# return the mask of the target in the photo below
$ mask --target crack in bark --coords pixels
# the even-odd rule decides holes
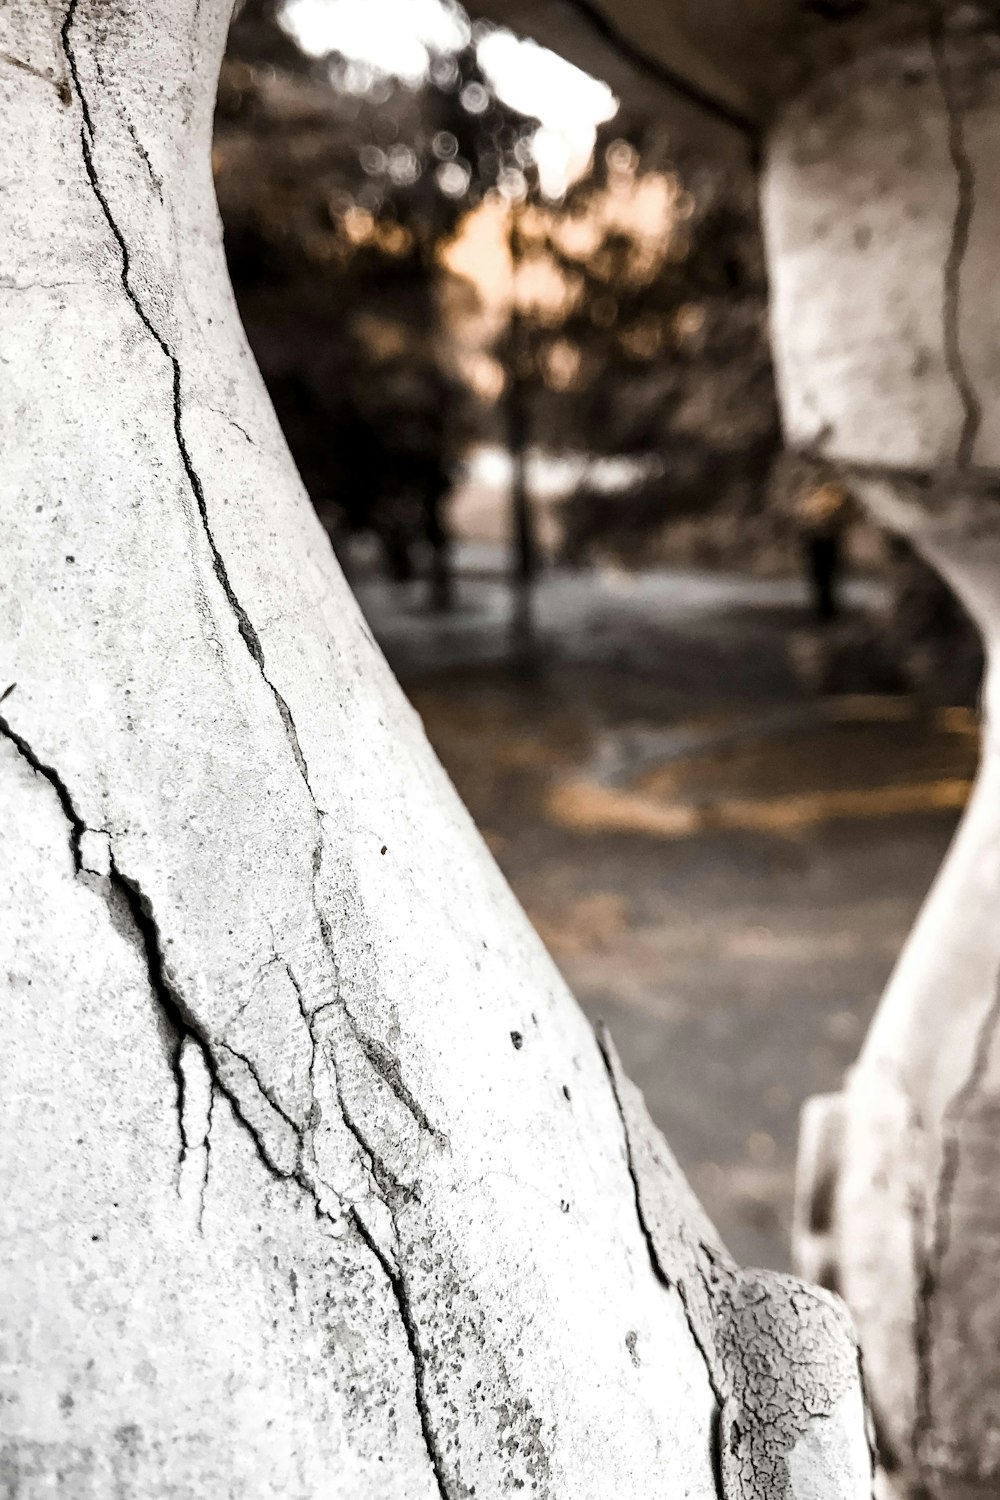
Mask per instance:
[[[255,441],[245,427],[229,414],[214,407],[205,407],[204,409],[209,411],[218,416],[229,425],[237,429],[251,446],[256,447],[257,445]]]
[[[611,1058],[603,1035],[598,1031],[597,1041],[610,1083],[613,1098],[623,1131],[625,1160],[632,1187],[637,1219],[647,1250],[654,1276],[665,1289],[676,1291],[692,1339],[703,1362],[711,1392],[715,1402],[711,1436],[711,1458],[714,1482],[719,1500],[725,1500],[722,1459],[722,1416],[726,1401],[717,1370],[715,1351],[709,1349],[692,1310],[687,1287],[682,1277],[674,1281],[665,1273],[643,1209],[639,1182],[628,1128]]]
[[[224,1040],[220,1040],[218,1045],[242,1064],[246,1068],[259,1092],[269,1107],[292,1131],[296,1138],[300,1154],[303,1148],[304,1128],[287,1113],[260,1075],[254,1063],[246,1056]]]
[[[273,1158],[264,1139],[247,1116],[238,1095],[222,1079],[211,1040],[170,976],[160,931],[148,897],[134,879],[122,871],[112,851],[107,885],[122,899],[140,942],[150,990],[174,1040],[166,1055],[175,1083],[181,1166],[191,1148],[184,1119],[186,1083],[180,1053],[187,1038],[199,1049],[209,1077],[209,1110],[204,1144],[206,1159],[200,1194],[197,1227],[201,1234],[209,1171],[210,1137],[216,1094],[225,1098],[236,1122],[249,1139],[259,1161],[274,1180],[295,1185],[309,1200],[317,1219],[332,1219],[321,1203],[318,1190],[302,1168],[303,1132],[270,1095],[250,1061],[223,1041],[219,1044],[245,1064],[266,1101],[296,1133],[300,1156],[295,1171],[285,1171]],[[402,1271],[392,1265],[364,1223],[355,1205],[349,1204],[347,1217],[359,1239],[378,1262],[395,1302],[414,1369],[414,1389],[418,1421],[429,1464],[441,1500],[453,1500],[426,1401],[426,1366]],[[69,826],[75,874],[81,873],[80,841],[87,830],[58,771],[40,760],[28,742],[0,714],[0,731],[12,744],[31,769],[51,786]],[[345,1124],[372,1164],[372,1179],[378,1184],[379,1173],[371,1148],[347,1112],[336,1074],[338,1098]],[[379,1196],[389,1214],[398,1243],[397,1217],[379,1182]],[[301,990],[290,967],[285,964],[305,1020],[308,1015]],[[312,1069],[315,1064],[316,1043],[312,1025],[308,1027],[313,1046]],[[14,688],[11,684],[0,697],[1,704]]]
[[[286,700],[268,676],[260,638],[235,591],[211,529],[204,489],[183,431],[183,394],[180,362],[147,311],[132,282],[132,262],[128,244],[112,210],[98,172],[94,154],[95,128],[90,106],[81,80],[71,34],[80,0],[69,0],[59,34],[73,92],[81,109],[81,151],[88,182],[120,255],[120,286],[137,317],[161,351],[171,370],[173,432],[180,460],[210,551],[213,571],[234,616],[241,637],[275,703],[298,770],[316,814],[319,833],[313,856],[313,904],[323,942],[336,977],[338,968],[332,933],[318,902],[316,888],[323,851],[322,812],[316,801],[294,719]],[[302,1166],[303,1132],[280,1110],[276,1110],[296,1132],[299,1159],[294,1171],[286,1171],[274,1160],[265,1140],[247,1116],[237,1093],[224,1083],[210,1040],[170,976],[159,929],[149,900],[136,881],[122,870],[111,852],[108,885],[123,901],[140,940],[152,995],[175,1040],[167,1055],[176,1082],[181,1164],[189,1148],[183,1114],[185,1086],[179,1051],[187,1037],[199,1048],[209,1076],[211,1100],[217,1092],[226,1100],[268,1174],[276,1180],[295,1183],[310,1200],[317,1218],[330,1217]],[[397,1306],[414,1365],[417,1412],[428,1458],[442,1500],[451,1500],[424,1396],[425,1366],[401,1273],[392,1267],[350,1205],[350,1222],[385,1274]],[[87,830],[58,774],[35,757],[26,742],[3,720],[0,726],[34,770],[50,782],[69,823],[75,871],[81,870],[80,841]],[[370,1159],[375,1183],[381,1170],[340,1100],[346,1126]],[[403,1085],[402,1098],[418,1123],[427,1119]],[[298,985],[293,981],[313,1044],[312,1070],[315,1066],[316,1041]],[[242,1058],[266,1101],[275,1106],[249,1061]],[[364,1042],[342,1001],[340,1006],[364,1051]],[[394,1211],[386,1204],[397,1235]]]
[[[714,1405],[709,1439],[715,1489],[722,1500],[792,1500],[791,1454],[815,1422],[829,1417],[857,1377],[857,1345],[836,1302],[789,1276],[738,1268],[721,1245],[651,1119],[639,1093],[623,1073],[608,1034],[598,1035],[625,1138],[625,1157],[633,1187],[637,1217],[657,1280],[676,1291],[693,1344],[703,1362]]]
[[[929,44],[938,84],[944,101],[948,127],[948,148],[957,183],[957,197],[950,245],[944,268],[943,314],[945,362],[963,407],[963,420],[955,459],[959,468],[970,467],[982,419],[982,407],[964,360],[960,338],[961,273],[968,246],[975,196],[975,174],[972,160],[966,146],[961,105],[957,95],[947,53],[947,28],[943,5],[937,0],[932,0],[929,27]]]
[[[440,1451],[426,1401],[426,1365],[415,1322],[410,1311],[409,1298],[402,1271],[393,1267],[365,1225],[356,1208],[352,1204],[349,1215],[356,1232],[378,1262],[388,1282],[397,1306],[414,1368],[415,1386],[415,1401],[422,1435],[440,1500],[456,1500],[455,1494],[448,1482],[443,1456]]]
[[[429,1135],[439,1144],[448,1144],[448,1137],[432,1123],[424,1110],[403,1079],[399,1059],[381,1042],[361,1030],[351,1019],[353,1032],[364,1055],[373,1069],[386,1084],[390,1091],[408,1112],[418,1128]]]
[[[49,282],[40,280],[24,282],[16,282],[9,276],[0,276],[0,291],[8,291],[21,292],[38,289],[51,290],[63,289],[87,285],[87,282],[74,280]]]
[[[61,810],[70,826],[70,846],[75,873],[79,874],[83,869],[81,849],[82,836],[88,831],[87,825],[77,812],[67,787],[55,768],[41,761],[27,741],[15,731],[6,716],[0,713],[0,733],[9,740],[36,775],[40,775],[54,790]],[[4,702],[14,690],[15,684],[10,684],[0,697],[0,703]]]
[[[211,1166],[211,1134],[216,1096],[214,1082],[209,1078],[209,1098],[203,1147],[205,1154],[204,1168],[200,1187],[196,1225],[199,1235],[203,1236],[203,1230],[205,1203]]]
[[[1000,1024],[1000,979],[998,975],[993,998],[978,1029],[968,1074],[948,1103],[941,1118],[942,1138],[940,1165],[931,1200],[930,1243],[923,1242],[919,1259],[920,1271],[914,1317],[914,1348],[917,1365],[912,1451],[918,1464],[923,1466],[925,1448],[933,1430],[933,1368],[934,1303],[939,1288],[944,1261],[951,1243],[951,1210],[961,1159],[960,1129],[970,1104],[974,1101],[986,1075],[992,1046]],[[914,1226],[922,1225],[923,1216],[918,1207],[914,1215]]]
[[[281,1181],[295,1183],[310,1200],[317,1218],[329,1218],[316,1189],[302,1168],[303,1132],[271,1097],[250,1061],[222,1041],[221,1045],[245,1064],[264,1098],[297,1134],[300,1160],[295,1171],[286,1173],[271,1156],[261,1136],[246,1115],[237,1095],[222,1081],[211,1044],[185,1002],[168,977],[158,928],[148,901],[138,886],[119,870],[112,855],[112,876],[125,894],[134,923],[142,938],[152,991],[178,1036],[177,1070],[183,1087],[179,1064],[179,1047],[188,1036],[199,1046],[209,1075],[213,1100],[215,1089],[224,1097],[269,1174]],[[347,1216],[360,1240],[376,1259],[388,1283],[396,1305],[414,1369],[415,1402],[419,1424],[430,1466],[441,1500],[453,1500],[426,1401],[426,1365],[401,1268],[393,1266],[365,1224],[355,1204],[349,1204]],[[371,1146],[347,1110],[331,1048],[338,1101],[346,1127],[367,1158],[379,1198],[387,1209],[398,1244],[399,1234],[395,1211],[388,1199],[382,1169]],[[301,989],[289,965],[285,965],[305,1019],[307,1014]],[[307,1023],[313,1047],[312,1068],[315,1064],[316,1042],[312,1026]],[[208,1168],[207,1162],[199,1215],[200,1224]],[[398,1191],[400,1185],[390,1178],[391,1187]],[[182,1140],[187,1147],[181,1115]],[[183,1105],[183,1094],[179,1097],[179,1110]]]
[[[140,139],[128,114],[122,106],[119,110],[127,131],[135,146],[143,162],[152,185],[161,204],[163,204],[163,187],[162,180],[153,167],[148,154]]]
[[[275,703],[300,774],[315,805],[306,762],[292,714],[285,699],[267,674],[264,655],[258,634],[232,586],[226,567],[211,530],[203,485],[195,467],[183,431],[183,400],[180,362],[144,307],[131,282],[131,255],[122,231],[115,218],[97,170],[93,151],[95,132],[91,111],[81,81],[71,35],[79,0],[70,0],[60,32],[61,44],[66,58],[73,90],[80,106],[82,118],[81,139],[83,162],[90,186],[118,249],[122,261],[120,278],[123,291],[142,324],[159,347],[170,366],[172,379],[173,432],[182,465],[209,546],[214,574],[235,617],[240,635]]]
[[[56,79],[42,70],[6,51],[0,51],[0,61],[9,65],[49,85],[55,89],[61,104],[65,107],[71,103],[71,93],[65,79]]]

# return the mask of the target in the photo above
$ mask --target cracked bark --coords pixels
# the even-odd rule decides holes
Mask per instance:
[[[923,1245],[919,1264],[918,1292],[914,1318],[914,1343],[917,1359],[917,1378],[912,1449],[918,1463],[928,1464],[927,1445],[933,1443],[935,1428],[933,1410],[934,1304],[940,1285],[943,1265],[952,1239],[952,1204],[959,1170],[963,1123],[971,1107],[980,1102],[1000,1021],[1000,981],[998,977],[992,1002],[983,1017],[973,1050],[968,1074],[943,1111],[941,1122],[940,1166],[929,1197],[931,1206],[929,1242]]]
[[[70,0],[0,11],[0,41],[47,78],[68,69],[72,109],[32,72],[0,70],[12,165],[2,237],[13,283],[73,280],[65,297],[26,299],[24,315],[0,327],[0,378],[17,382],[16,448],[2,476],[12,588],[0,595],[3,702],[1,770],[11,921],[0,925],[0,977],[7,986],[8,1044],[0,1057],[5,1193],[0,1199],[0,1249],[19,1398],[0,1480],[58,1476],[67,1500],[98,1493],[183,1493],[195,1500],[458,1500],[526,1491],[540,1500],[676,1490],[712,1500],[710,1375],[696,1341],[698,1286],[667,1282],[645,1249],[608,1076],[593,1038],[470,826],[356,611],[295,477],[232,311],[207,172],[212,86],[226,21],[222,0]],[[863,1490],[853,1434],[839,1428],[837,1452],[813,1455],[809,1495],[854,1500]]]
[[[95,132],[90,109],[81,85],[77,64],[70,38],[80,0],[70,0],[61,29],[60,35],[74,94],[80,106],[82,121],[80,139],[85,168],[92,190],[120,252],[122,261],[121,280],[122,288],[140,321],[160,348],[171,369],[173,404],[173,426],[177,447],[211,554],[213,572],[236,619],[240,635],[273,697],[303,781],[312,796],[307,767],[292,714],[284,698],[268,677],[259,635],[232,587],[226,566],[211,530],[204,488],[192,460],[183,432],[182,377],[180,362],[144,308],[130,282],[130,255],[127,243],[102,188],[94,157]],[[146,152],[140,146],[130,125],[129,132],[155,182]]]
[[[600,1040],[624,1132],[626,1158],[635,1192],[636,1211],[654,1270],[664,1285],[678,1290],[690,1332],[703,1359],[716,1406],[712,1454],[719,1500],[782,1500],[795,1494],[793,1453],[814,1422],[836,1420],[840,1403],[857,1387],[857,1347],[844,1313],[829,1295],[775,1274],[742,1270],[735,1264],[694,1202],[672,1157],[654,1128],[639,1093],[625,1076],[607,1033]]]
[[[197,1047],[211,1078],[210,1107],[206,1131],[206,1153],[215,1095],[224,1098],[268,1174],[282,1182],[294,1182],[311,1201],[317,1217],[326,1216],[315,1188],[302,1171],[303,1128],[284,1111],[260,1077],[251,1060],[224,1041],[217,1044],[243,1064],[266,1103],[296,1134],[300,1160],[296,1172],[285,1172],[272,1157],[263,1136],[252,1125],[237,1094],[221,1078],[212,1043],[169,978],[160,935],[150,904],[137,884],[117,867],[112,853],[109,887],[124,903],[140,945],[152,995],[167,1028],[171,1043],[167,1053],[177,1092],[177,1113],[181,1165],[191,1147],[184,1124],[185,1084],[180,1052],[188,1040]],[[455,1492],[448,1483],[425,1398],[426,1369],[416,1324],[410,1310],[405,1279],[398,1265],[393,1266],[353,1204],[348,1206],[348,1219],[359,1238],[377,1262],[391,1290],[413,1361],[416,1405],[428,1458],[441,1500],[454,1500]],[[4,716],[0,716],[0,732],[11,742],[28,765],[51,786],[70,828],[70,846],[76,874],[81,873],[80,841],[86,829],[58,772],[42,762]],[[400,1079],[398,1062],[369,1040],[361,1043],[366,1055],[375,1054],[378,1071],[399,1094],[422,1127],[437,1137],[437,1133]],[[340,1097],[343,1119],[369,1164],[398,1239],[398,1230],[374,1149],[350,1117]],[[12,691],[9,687],[0,699],[1,703]],[[205,1186],[209,1175],[206,1161]]]

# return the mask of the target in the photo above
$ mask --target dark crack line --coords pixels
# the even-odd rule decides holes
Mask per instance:
[[[136,883],[122,873],[112,859],[112,882],[124,897],[145,951],[151,988],[163,1012],[182,1040],[187,1035],[200,1047],[212,1086],[228,1103],[238,1124],[244,1129],[267,1172],[279,1181],[295,1183],[310,1200],[317,1218],[330,1218],[319,1201],[318,1193],[300,1169],[287,1173],[275,1162],[260,1135],[246,1115],[238,1097],[222,1080],[211,1046],[183,998],[168,976],[159,933],[149,902]],[[355,1206],[350,1204],[347,1217],[364,1245],[373,1254],[386,1278],[397,1307],[414,1368],[415,1400],[419,1423],[428,1458],[441,1500],[452,1500],[426,1403],[426,1368],[402,1273],[391,1264],[367,1229]],[[397,1226],[390,1207],[394,1231]]]
[[[237,1122],[249,1138],[257,1156],[268,1173],[276,1180],[297,1185],[310,1200],[318,1217],[329,1217],[320,1203],[317,1190],[303,1173],[300,1160],[294,1171],[286,1170],[275,1160],[262,1135],[249,1118],[238,1095],[222,1077],[211,1040],[170,977],[158,927],[149,901],[136,882],[122,872],[112,855],[109,882],[124,900],[141,941],[151,989],[161,1012],[179,1040],[175,1055],[179,1062],[179,1047],[187,1037],[199,1048],[212,1086],[228,1104]]]
[[[613,1099],[622,1126],[625,1160],[633,1191],[637,1220],[644,1240],[655,1277],[665,1289],[676,1291],[690,1334],[704,1365],[709,1386],[716,1405],[711,1434],[711,1458],[714,1480],[719,1500],[724,1500],[725,1493],[723,1473],[722,1446],[723,1441],[722,1422],[727,1399],[718,1375],[719,1358],[715,1349],[709,1347],[698,1326],[698,1321],[691,1308],[689,1294],[683,1279],[672,1280],[663,1269],[642,1206],[640,1187],[624,1112],[611,1059],[602,1033],[599,1029],[596,1034],[598,1045],[609,1080]]]
[[[968,247],[975,196],[975,172],[965,141],[961,105],[956,93],[947,54],[947,29],[943,6],[936,0],[932,0],[929,29],[929,45],[938,82],[945,105],[948,127],[948,147],[957,182],[957,198],[950,245],[944,269],[943,315],[945,360],[963,408],[963,421],[956,454],[958,468],[969,468],[982,419],[982,407],[963,357],[960,338],[960,311],[961,273]]]
[[[214,1082],[209,1078],[209,1098],[203,1147],[205,1152],[202,1178],[200,1186],[197,1221],[197,1228],[199,1235],[204,1236],[204,1220],[205,1202],[208,1188],[211,1163],[211,1135],[214,1113],[216,1094]]]
[[[917,1386],[915,1396],[913,1451],[919,1462],[927,1439],[931,1435],[933,1415],[932,1372],[934,1306],[944,1261],[951,1243],[951,1208],[961,1160],[960,1127],[985,1078],[992,1046],[1000,1021],[1000,979],[998,975],[992,1001],[983,1018],[978,1031],[968,1074],[949,1102],[942,1116],[941,1162],[932,1200],[931,1239],[923,1255],[914,1320],[914,1343],[917,1362]]]
[[[186,1083],[180,1054],[188,1038],[199,1050],[209,1077],[209,1109],[204,1142],[205,1158],[197,1225],[201,1234],[210,1161],[210,1139],[216,1096],[223,1097],[269,1176],[282,1183],[294,1183],[308,1199],[318,1220],[331,1218],[320,1202],[319,1194],[302,1169],[303,1132],[270,1097],[251,1062],[225,1043],[220,1044],[245,1064],[264,1098],[297,1134],[300,1161],[294,1172],[285,1171],[274,1159],[260,1133],[248,1117],[237,1094],[223,1080],[208,1036],[170,976],[161,934],[149,900],[136,881],[121,870],[112,851],[108,884],[124,904],[139,939],[150,989],[173,1042],[167,1054],[176,1089],[176,1106],[180,1142],[179,1165],[183,1165],[190,1147],[184,1117]],[[441,1500],[453,1500],[426,1402],[427,1367],[401,1271],[391,1263],[368,1230],[355,1206],[350,1204],[347,1217],[360,1240],[376,1260],[387,1281],[397,1308],[414,1369],[415,1404],[427,1457]],[[76,874],[81,873],[79,842],[88,828],[77,812],[65,783],[55,770],[41,761],[26,740],[0,714],[0,730],[31,768],[51,786],[69,826]],[[380,1198],[388,1212],[398,1241],[397,1220],[379,1181],[374,1154],[345,1107],[331,1045],[331,1057],[341,1112],[347,1128],[370,1164],[371,1179],[380,1187]],[[317,1044],[299,983],[287,962],[286,968],[312,1041],[314,1069]],[[13,683],[0,696],[0,704],[13,692]]]
[[[425,1361],[415,1322],[410,1312],[409,1299],[402,1274],[387,1258],[365,1225],[356,1208],[352,1206],[350,1210],[351,1221],[357,1233],[381,1267],[393,1294],[405,1334],[414,1369],[416,1406],[422,1435],[436,1485],[441,1500],[453,1500],[453,1492],[449,1484],[426,1401],[427,1374]]]
[[[127,112],[122,106],[119,111],[128,132],[143,162],[150,180],[159,200],[163,204],[163,185],[162,180],[153,167],[148,154]]]
[[[440,1144],[447,1143],[447,1137],[432,1123],[421,1105],[403,1079],[399,1060],[381,1041],[368,1035],[352,1023],[355,1036],[364,1055],[373,1069],[382,1079],[398,1102],[406,1109],[418,1127]]]
[[[344,1126],[359,1148],[376,1194],[393,1219],[393,1226],[398,1238],[390,1197],[397,1197],[406,1190],[387,1169],[348,1108],[335,1049],[331,1041],[329,1049],[329,1061],[333,1076],[338,1105]]]
[[[255,1065],[249,1058],[225,1041],[221,1041],[217,1044],[246,1068],[259,1092],[269,1107],[292,1131],[297,1141],[300,1154],[303,1146],[303,1126],[287,1113],[274,1094],[261,1077]]]
[[[439,1450],[426,1401],[426,1365],[401,1268],[390,1261],[366,1226],[356,1206],[350,1205],[349,1219],[359,1237],[377,1261],[393,1294],[413,1364],[415,1401],[423,1442],[441,1500],[452,1500],[442,1455]],[[330,1041],[329,1058],[340,1114],[345,1127],[358,1147],[376,1193],[389,1215],[397,1245],[400,1239],[396,1215],[388,1199],[389,1191],[400,1189],[393,1180],[390,1189],[382,1182],[382,1174],[373,1149],[347,1107],[334,1046]],[[315,1030],[317,1011],[309,1016],[301,986],[287,962],[285,968],[296,995],[300,1012],[307,1029],[312,1049],[310,1075],[315,1096],[315,1069],[318,1046]],[[351,1019],[342,1003],[331,1001],[351,1024]]]
[[[212,533],[203,486],[194,465],[184,436],[181,369],[179,360],[151,319],[131,283],[131,258],[127,243],[113,213],[100,181],[93,155],[94,127],[92,116],[82,85],[70,36],[79,0],[70,0],[60,33],[62,46],[82,116],[81,142],[84,165],[91,188],[118,248],[122,264],[120,281],[125,295],[142,324],[156,343],[169,363],[172,374],[173,427],[176,444],[188,484],[194,498],[211,554],[213,570],[236,620],[240,635],[274,700],[300,774],[315,806],[308,770],[293,717],[285,699],[267,675],[263,650],[257,632],[232,587],[225,564]]]
[[[213,407],[206,407],[205,409],[218,416],[229,425],[238,430],[245,439],[252,446],[256,448],[257,444],[245,427],[234,418],[227,413]]]
[[[79,874],[83,870],[81,848],[82,837],[88,830],[86,824],[77,812],[67,787],[54,767],[42,762],[25,739],[15,731],[7,718],[0,713],[0,731],[12,744],[36,775],[41,776],[54,790],[62,812],[70,826],[70,844],[75,873]],[[0,702],[4,702],[13,690],[15,684],[11,684],[0,698]]]

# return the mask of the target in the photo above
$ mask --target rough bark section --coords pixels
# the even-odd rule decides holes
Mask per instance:
[[[287,703],[268,676],[259,635],[232,587],[227,569],[210,527],[204,487],[193,462],[183,429],[182,365],[137,295],[130,278],[131,257],[126,239],[115,217],[95,163],[94,147],[95,133],[92,113],[81,82],[72,36],[79,0],[70,0],[60,32],[60,38],[73,88],[81,113],[81,151],[88,180],[121,256],[121,287],[140,321],[159,347],[170,366],[173,402],[173,428],[179,455],[211,553],[213,571],[236,618],[240,635],[273,697],[299,771],[312,797],[307,768],[293,717]],[[130,121],[124,116],[129,135],[145,164],[158,196],[162,199],[162,185],[155,173]]]
[[[915,1239],[920,1247],[918,1294],[914,1315],[914,1342],[917,1364],[912,1455],[918,1469],[933,1471],[936,1466],[936,1442],[940,1436],[940,1424],[936,1422],[933,1401],[936,1355],[935,1335],[936,1331],[935,1304],[941,1283],[944,1264],[953,1238],[952,1210],[962,1159],[964,1126],[973,1107],[982,1099],[1000,1022],[1000,978],[992,1002],[985,1013],[973,1048],[968,1074],[946,1107],[941,1118],[940,1166],[929,1195],[930,1209],[928,1216],[915,1209]]]
[[[277,1181],[294,1183],[310,1201],[318,1218],[330,1217],[321,1200],[320,1189],[307,1172],[304,1157],[306,1145],[304,1128],[281,1108],[251,1062],[224,1041],[211,1039],[177,988],[164,955],[162,938],[150,902],[137,883],[119,868],[112,853],[107,897],[121,901],[131,923],[146,967],[151,995],[159,1010],[168,1040],[168,1058],[177,1086],[177,1115],[181,1166],[191,1146],[185,1124],[185,1078],[181,1058],[186,1043],[196,1045],[211,1079],[212,1100],[216,1093],[224,1099],[252,1145],[263,1170]],[[443,1500],[452,1500],[457,1492],[449,1485],[426,1399],[426,1368],[417,1326],[409,1305],[406,1279],[380,1246],[355,1205],[341,1204],[360,1241],[375,1258],[391,1289],[413,1361],[415,1398],[419,1421],[436,1487]],[[254,1125],[239,1095],[223,1077],[217,1054],[220,1048],[241,1061],[270,1110],[290,1128],[296,1140],[296,1159],[291,1169],[282,1165],[264,1133]],[[75,808],[65,783],[54,768],[43,763],[5,717],[0,715],[0,733],[10,741],[30,767],[52,787],[69,825],[69,838],[76,874],[82,870],[80,846],[87,827]],[[352,1122],[350,1127],[368,1159],[373,1178],[386,1190],[373,1147],[364,1141]],[[408,1106],[432,1129],[417,1104],[407,1095]],[[206,1184],[208,1167],[208,1134],[211,1124],[211,1104],[206,1131]],[[384,1198],[398,1236],[394,1212]],[[11,693],[8,687],[0,702]]]
[[[603,1034],[602,1047],[620,1109],[638,1213],[654,1267],[665,1285],[678,1289],[693,1336],[704,1360],[718,1407],[715,1462],[720,1500],[790,1500],[794,1493],[788,1467],[788,1456],[815,1423],[829,1417],[859,1377],[858,1352],[845,1312],[834,1297],[787,1276],[737,1268],[696,1204],[669,1150],[649,1116],[639,1090],[625,1077],[608,1034]]]

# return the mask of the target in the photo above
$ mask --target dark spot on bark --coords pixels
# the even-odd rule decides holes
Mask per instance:
[[[387,846],[382,844],[380,852],[383,857],[387,852]]]
[[[515,1050],[520,1050],[523,1045],[523,1035],[518,1031],[512,1031],[510,1034],[511,1040]]]
[[[631,1361],[634,1367],[638,1368],[641,1362],[637,1352],[637,1332],[631,1329],[626,1335],[625,1342]]]
[[[114,1439],[129,1457],[135,1457],[140,1449],[142,1434],[141,1429],[135,1424],[127,1424],[117,1428],[114,1433]]]
[[[562,1087],[562,1093],[564,1097],[567,1101],[571,1101],[571,1095],[570,1090],[568,1086],[564,1084]]]

